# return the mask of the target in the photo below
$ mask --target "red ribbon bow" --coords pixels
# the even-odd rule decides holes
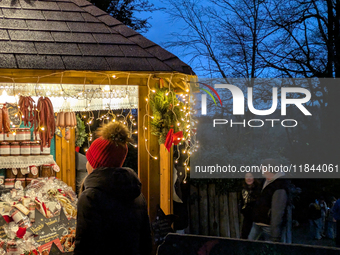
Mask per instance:
[[[16,234],[17,237],[22,239],[26,232],[26,228],[19,227],[19,228]]]
[[[183,132],[181,131],[174,133],[174,130],[172,129],[170,129],[166,137],[166,140],[164,144],[169,153],[171,148],[172,144],[176,145],[182,140],[183,136]]]

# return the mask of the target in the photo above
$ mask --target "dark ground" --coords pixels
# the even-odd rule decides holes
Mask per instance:
[[[309,235],[309,227],[308,223],[304,223],[296,227],[293,228],[292,238],[292,242],[298,244],[314,245],[321,246],[335,247],[335,241],[331,239],[325,238],[319,239],[321,240],[312,240]]]

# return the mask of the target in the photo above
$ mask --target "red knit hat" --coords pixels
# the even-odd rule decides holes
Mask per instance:
[[[128,130],[125,125],[115,122],[106,125],[99,129],[98,135],[99,133],[100,137],[95,140],[91,145],[86,154],[86,157],[90,165],[95,169],[99,167],[121,167],[124,162],[128,152],[127,141],[129,141]]]

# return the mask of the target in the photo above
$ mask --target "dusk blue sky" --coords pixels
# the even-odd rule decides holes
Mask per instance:
[[[164,43],[171,39],[171,33],[176,32],[180,32],[182,27],[185,26],[180,22],[173,23],[171,19],[168,14],[161,10],[160,11],[156,11],[152,13],[146,13],[138,14],[139,17],[153,17],[148,21],[152,26],[147,33],[143,33],[143,36],[165,48]],[[177,50],[174,48],[166,48],[169,51],[177,56],[186,63],[188,63],[189,59],[184,57],[179,50]],[[161,7],[165,8],[169,6],[167,6],[158,0],[149,0],[149,2],[154,4],[157,7]]]

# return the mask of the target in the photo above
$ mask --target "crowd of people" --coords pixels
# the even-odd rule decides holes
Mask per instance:
[[[331,198],[328,205],[325,200],[322,196],[309,204],[309,215],[310,233],[310,237],[313,239],[319,240],[322,238],[335,239],[337,247],[340,247],[340,198],[338,200],[334,197]]]
[[[242,194],[241,212],[243,216],[243,221],[241,235],[242,239],[271,241],[275,242],[279,242],[283,241],[283,233],[286,226],[288,198],[289,189],[287,180],[282,178],[285,174],[281,172],[275,173],[266,171],[268,165],[272,166],[279,165],[276,159],[267,159],[262,161],[263,179],[256,179],[252,173],[247,173],[244,180]],[[327,204],[323,196],[309,204],[308,215],[310,227],[310,239],[320,240],[322,238],[335,239],[336,246],[340,248],[340,197],[338,200],[333,196]]]

